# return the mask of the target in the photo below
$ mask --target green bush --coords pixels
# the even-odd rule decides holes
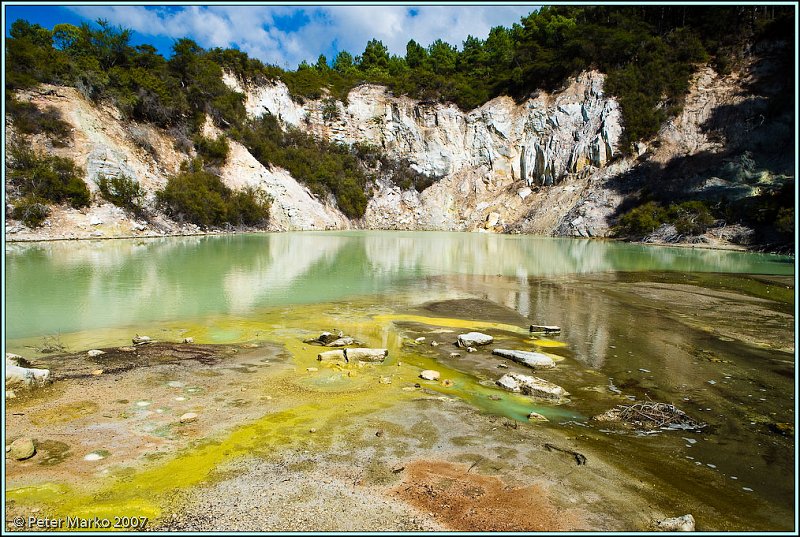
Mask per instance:
[[[632,209],[621,216],[615,229],[617,235],[636,237],[643,237],[653,232],[663,224],[671,224],[675,226],[677,232],[682,235],[698,235],[703,233],[714,224],[715,219],[708,207],[702,201],[687,201],[680,203],[674,203],[665,208],[657,202],[651,201]]]
[[[171,177],[164,189],[156,193],[159,205],[169,216],[178,221],[188,221],[204,228],[219,227],[229,224],[255,226],[267,223],[270,203],[262,192],[251,188],[238,192],[233,191],[225,185],[217,175],[201,169],[201,164],[195,161],[175,176]]]
[[[42,111],[32,103],[19,101],[8,93],[6,100],[6,111],[17,131],[23,134],[37,134],[44,133],[56,147],[65,147],[71,139],[71,128],[69,124],[62,120],[59,112],[51,106]]]
[[[197,134],[194,138],[194,145],[199,156],[201,156],[206,164],[216,166],[220,166],[224,164],[229,153],[229,145],[226,135],[221,135],[215,139],[207,138]]]
[[[649,202],[631,210],[619,218],[617,230],[617,234],[640,237],[651,233],[657,229],[660,225],[666,221],[666,212],[662,206],[655,202]]]
[[[677,232],[682,235],[698,235],[703,233],[713,224],[715,220],[708,208],[703,202],[697,201],[689,201],[678,204],[671,204],[667,211],[667,220],[675,226]]]
[[[11,216],[16,219],[21,221],[30,228],[35,228],[41,226],[44,221],[50,213],[50,210],[43,199],[32,196],[28,196],[16,201],[13,205]]]
[[[68,158],[48,155],[40,155],[29,149],[17,145],[10,148],[10,160],[7,176],[10,185],[16,188],[21,195],[38,197],[51,202],[60,203],[66,202],[75,208],[89,205],[91,197],[88,189],[82,177],[84,172],[74,161]]]
[[[144,211],[143,206],[145,195],[145,191],[137,181],[124,175],[116,177],[108,177],[104,175],[97,176],[96,182],[102,197],[115,205],[128,210],[139,216],[143,215]]]

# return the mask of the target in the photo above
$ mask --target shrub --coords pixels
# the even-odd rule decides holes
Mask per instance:
[[[216,166],[220,166],[224,164],[227,159],[229,151],[229,144],[227,139],[224,135],[220,135],[217,139],[211,139],[198,135],[194,137],[194,145],[198,153],[203,159],[206,164]]]
[[[621,217],[615,229],[616,234],[635,237],[641,237],[652,233],[661,225],[666,223],[674,225],[678,233],[682,235],[698,235],[703,233],[716,221],[708,207],[702,201],[688,201],[680,203],[673,203],[667,209],[656,202],[650,201],[631,210]]]
[[[124,175],[110,178],[104,175],[97,176],[96,182],[103,198],[115,205],[131,211],[140,217],[144,212],[143,205],[145,193],[140,184],[135,180]]]
[[[666,213],[662,206],[655,202],[649,202],[631,210],[620,218],[616,230],[617,234],[641,237],[655,231],[666,219]]]
[[[164,189],[156,193],[159,206],[172,218],[179,221],[187,221],[205,228],[222,226],[226,224],[256,226],[267,222],[270,202],[261,191],[251,188],[235,193],[223,183],[219,177],[207,171],[202,170],[199,162],[195,161],[190,166],[185,166],[179,174],[170,178]]]
[[[229,200],[227,212],[227,221],[235,225],[258,226],[266,224],[269,218],[270,201],[264,192],[251,187],[248,187],[243,190],[232,194]]]
[[[336,103],[336,100],[332,98],[328,98],[323,101],[322,108],[322,117],[325,122],[331,122],[340,119],[340,113]]]
[[[23,134],[37,134],[44,133],[56,147],[65,147],[71,139],[71,128],[69,124],[62,120],[59,112],[51,106],[42,111],[32,103],[19,101],[10,96],[6,101],[6,110],[17,131]]]
[[[33,196],[29,196],[21,199],[13,204],[12,217],[21,221],[30,228],[35,228],[41,226],[44,221],[50,213],[50,210],[43,199]]]
[[[713,224],[715,220],[707,207],[703,202],[697,201],[689,201],[678,204],[671,204],[667,211],[667,220],[675,226],[677,232],[683,235],[698,235],[703,233]]]
[[[10,184],[18,189],[21,195],[31,195],[56,203],[68,202],[74,209],[90,204],[90,193],[82,178],[83,170],[76,165],[74,161],[68,158],[48,155],[39,155],[29,149],[16,145],[9,150],[11,159],[7,176]]]

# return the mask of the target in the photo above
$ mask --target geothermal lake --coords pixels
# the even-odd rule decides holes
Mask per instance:
[[[393,499],[392,527],[369,501],[358,508],[363,525],[350,528],[334,517],[313,529],[503,529],[476,521],[407,518],[404,509],[435,509],[412,495],[414,483],[443,465],[464,464],[473,472],[507,481],[521,478],[567,492],[552,495],[555,522],[568,506],[572,522],[514,529],[647,529],[654,518],[693,513],[699,530],[789,530],[794,521],[794,258],[774,255],[511,235],[422,232],[296,232],[292,233],[6,244],[6,348],[54,371],[54,385],[7,401],[7,437],[30,435],[43,447],[34,459],[9,462],[6,485],[17,509],[35,508],[54,514],[125,513],[150,517],[152,526],[169,513],[215,513],[204,528],[231,527],[228,510],[203,504],[213,494],[250,496],[243,488],[257,468],[303,454],[294,474],[310,480],[335,474],[330,464],[359,470],[357,482],[377,496],[409,482]],[[566,401],[548,402],[500,390],[494,382],[505,373],[535,374],[529,369],[491,354],[491,346],[470,354],[452,345],[457,334],[474,330],[492,334],[496,347],[540,351],[556,359],[556,369],[534,372],[571,393]],[[625,428],[590,419],[616,406],[651,401],[672,403],[705,427],[693,431]],[[333,365],[315,360],[320,348],[302,342],[326,330],[340,330],[369,346],[389,349],[384,365]],[[191,336],[206,360],[181,361],[178,349],[169,363],[144,355],[132,366],[112,352],[87,362],[85,350],[125,347],[137,333],[171,345]],[[577,465],[544,444],[584,453],[590,462]],[[559,335],[529,335],[530,323],[562,326]],[[422,369],[436,369],[448,383],[419,380]],[[191,427],[175,422],[186,410],[201,416]],[[282,521],[271,520],[246,529],[283,529]],[[545,416],[549,422],[528,421],[531,411]],[[88,453],[102,453],[102,461],[85,462]],[[216,345],[225,350],[223,359],[211,359]],[[61,347],[57,352],[42,352],[47,343]],[[420,460],[428,473],[414,473]]]

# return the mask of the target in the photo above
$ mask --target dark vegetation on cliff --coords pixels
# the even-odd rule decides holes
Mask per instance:
[[[130,46],[131,31],[100,21],[95,25],[57,24],[52,31],[20,19],[12,25],[6,49],[6,108],[19,133],[45,133],[57,145],[70,136],[64,125],[52,111],[40,112],[13,99],[13,92],[42,82],[74,86],[89,99],[113,103],[125,116],[165,128],[203,159],[200,171],[185,170],[188,178],[215,191],[215,187],[200,174],[214,174],[227,154],[226,139],[209,140],[198,136],[206,114],[231,138],[241,141],[262,163],[282,166],[320,197],[332,196],[347,217],[363,216],[372,183],[381,175],[406,188],[425,189],[433,180],[414,171],[407,162],[390,162],[374,148],[359,146],[348,148],[314,138],[297,130],[282,131],[273,117],[247,120],[243,95],[228,88],[222,80],[223,70],[231,71],[246,85],[282,79],[296,100],[330,97],[323,114],[328,122],[338,114],[331,97],[345,100],[350,89],[361,83],[384,84],[393,92],[428,101],[450,101],[467,110],[501,94],[523,99],[540,89],[557,90],[569,77],[591,67],[607,74],[606,91],[619,99],[623,115],[626,152],[636,141],[653,137],[663,121],[681,109],[691,75],[701,63],[710,62],[722,74],[729,72],[756,43],[785,40],[794,43],[794,12],[792,6],[568,6],[547,7],[524,17],[510,28],[494,27],[485,38],[470,36],[457,48],[438,39],[427,47],[410,40],[403,56],[390,55],[381,41],[371,40],[359,56],[343,51],[330,61],[322,55],[314,65],[303,63],[294,72],[263,63],[236,49],[204,49],[189,39],[178,39],[168,60],[149,45]],[[781,186],[763,191],[754,201],[707,204],[712,216],[766,223],[781,229],[793,208]],[[690,167],[693,179],[723,169],[725,161],[702,167],[693,159],[654,171],[646,180],[642,169],[632,181],[659,182],[640,190],[625,210],[652,201],[670,214],[670,204],[687,201],[662,184],[683,185],[667,172],[683,172]],[[768,123],[794,105],[789,92],[769,93],[769,86],[793,87],[793,63],[752,89],[763,98],[763,114]],[[204,226],[233,222],[220,219],[225,210],[199,217],[185,203],[183,210],[169,209]],[[758,167],[768,168],[774,146],[752,150]],[[168,207],[177,198],[163,193],[159,199]],[[731,150],[721,158],[733,159]]]

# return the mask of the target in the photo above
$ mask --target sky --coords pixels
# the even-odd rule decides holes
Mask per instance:
[[[458,5],[306,6],[248,5],[244,6],[222,5],[161,6],[155,5],[94,5],[72,6],[43,5],[16,6],[5,4],[6,36],[14,20],[22,18],[50,29],[57,23],[79,24],[85,21],[92,22],[100,18],[134,31],[132,41],[134,45],[150,43],[168,57],[172,45],[178,38],[189,37],[205,48],[237,48],[267,63],[293,69],[303,60],[314,63],[320,54],[325,54],[330,64],[338,50],[346,50],[355,56],[363,52],[368,39],[375,38],[381,40],[391,53],[404,56],[406,43],[412,39],[425,46],[439,38],[460,48],[464,39],[469,35],[484,39],[492,27],[500,25],[508,27],[536,9],[536,5]]]

